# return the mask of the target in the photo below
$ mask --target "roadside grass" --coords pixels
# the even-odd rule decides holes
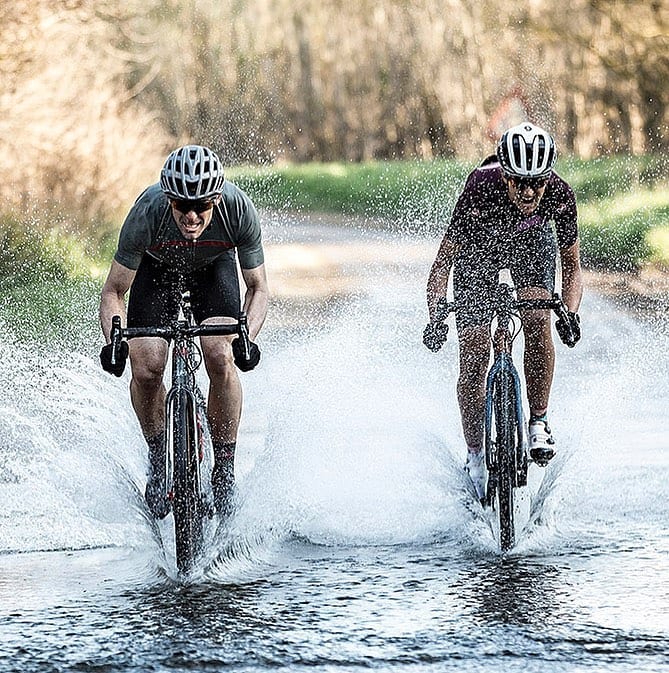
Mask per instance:
[[[0,224],[0,330],[5,340],[10,335],[16,340],[50,348],[56,345],[67,352],[76,346],[79,353],[97,345],[99,334],[95,327],[100,283],[93,272],[92,254],[84,242],[57,229],[44,232],[36,227],[27,227],[5,219]]]
[[[429,161],[312,164],[265,167],[235,167],[228,172],[230,179],[247,192],[258,206],[276,211],[323,212],[368,217],[371,224],[418,234],[434,235],[444,230],[464,181],[473,164],[450,160]],[[586,265],[614,270],[634,271],[644,264],[665,264],[669,256],[669,236],[666,232],[669,203],[669,158],[663,155],[600,157],[590,161],[567,158],[558,162],[557,170],[572,186],[577,194],[583,257]]]
[[[626,194],[617,194],[611,197],[583,204],[580,208],[580,231],[582,255],[585,265],[595,268],[620,271],[634,271],[646,264],[667,266],[669,262],[669,189],[652,190],[640,189]]]
[[[387,226],[400,223],[406,226],[416,221],[416,226],[443,221],[452,208],[459,190],[472,166],[461,162],[442,160],[431,162],[409,161],[389,161],[381,162],[312,164],[265,167],[236,167],[227,172],[231,180],[250,195],[258,207],[279,211],[336,213],[383,219]]]
[[[567,180],[577,193],[580,202],[586,203],[642,189],[653,190],[667,187],[669,172],[669,156],[657,154],[636,156],[618,155],[587,160],[570,157],[558,161],[557,169],[561,176]]]
[[[646,239],[650,247],[650,261],[665,270],[669,272],[669,225],[666,224],[655,227],[648,232]],[[669,223],[669,211],[665,209],[664,221]]]
[[[94,357],[99,341],[97,310],[100,287],[116,245],[118,229],[103,222],[92,230],[89,238],[69,233],[62,219],[32,214],[23,216],[7,214],[0,216],[0,333],[4,338],[26,342],[36,349],[58,347],[65,354],[75,349]],[[383,162],[359,164],[336,163],[230,169],[229,177],[250,195],[258,207],[286,213],[327,212],[366,218],[369,226],[377,226],[420,236],[439,235],[444,229],[472,164],[442,160],[430,162]],[[558,164],[558,172],[574,186],[579,203],[582,256],[586,267],[601,269],[634,272],[647,265],[669,270],[669,193],[667,157],[628,157],[582,161],[567,159]]]

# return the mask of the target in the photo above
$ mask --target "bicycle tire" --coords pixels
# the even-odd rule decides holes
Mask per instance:
[[[187,390],[178,390],[174,397],[174,412],[173,423],[174,451],[173,506],[175,534],[176,561],[179,572],[186,573],[192,570],[202,549],[203,541],[204,512],[200,493],[199,472],[198,468],[199,450],[195,425],[195,411],[192,397]]]
[[[514,511],[514,488],[517,480],[516,455],[517,424],[516,413],[516,394],[513,380],[509,371],[503,369],[498,373],[493,390],[493,401],[496,455],[496,479],[495,490],[499,528],[499,539],[501,551],[506,552],[514,546],[515,542]]]

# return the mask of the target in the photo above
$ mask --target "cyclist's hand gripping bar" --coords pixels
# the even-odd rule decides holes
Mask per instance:
[[[248,326],[246,314],[242,312],[239,318],[239,337],[233,340],[232,346],[234,361],[237,367],[242,371],[246,372],[255,368],[260,360],[260,350],[257,345],[250,340],[248,330]]]
[[[553,298],[560,303],[554,310],[558,318],[555,324],[556,330],[563,344],[564,344],[572,349],[581,338],[580,318],[578,314],[569,310],[556,293]]]
[[[128,355],[129,350],[127,342],[122,340],[121,317],[115,315],[112,319],[112,326],[110,334],[110,343],[101,348],[100,357],[101,364],[104,370],[119,377],[123,374]]]
[[[453,308],[444,298],[438,301],[435,313],[435,320],[427,324],[423,332],[423,342],[426,347],[433,352],[438,352],[446,341],[449,329],[446,319]]]

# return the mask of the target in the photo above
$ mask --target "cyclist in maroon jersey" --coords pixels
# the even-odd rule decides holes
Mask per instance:
[[[121,377],[129,353],[132,369],[131,400],[149,449],[149,470],[146,491],[146,501],[153,515],[161,519],[169,513],[170,504],[165,497],[165,439],[164,434],[165,392],[163,374],[167,362],[168,344],[161,338],[138,338],[121,344],[122,356],[112,363],[110,337],[111,322],[114,315],[126,316],[124,296],[129,292],[127,322],[128,327],[151,327],[171,324],[178,316],[181,292],[189,290],[194,317],[198,323],[222,323],[238,319],[241,301],[237,262],[246,288],[243,304],[247,316],[250,339],[254,339],[262,327],[267,312],[268,292],[259,220],[255,207],[247,195],[224,178],[223,167],[217,155],[208,147],[188,145],[173,151],[167,158],[160,175],[160,183],[150,186],[140,195],[128,214],[121,230],[117,249],[102,292],[100,307],[100,323],[107,342],[100,354],[101,364],[106,371]],[[254,368],[261,358],[258,346],[252,342],[248,360],[241,351],[241,342],[230,337],[203,337],[201,345],[210,385],[207,405],[214,453],[212,484],[216,509],[224,515],[229,513],[234,476],[234,460],[242,403],[242,391],[235,365],[244,372]]]
[[[446,295],[452,269],[459,348],[459,371],[457,394],[468,455],[465,466],[480,497],[484,496],[483,428],[486,373],[491,351],[489,327],[493,314],[493,297],[500,269],[510,269],[519,299],[550,298],[554,290],[557,252],[560,258],[562,297],[568,309],[568,322],[557,321],[556,328],[561,339],[571,347],[580,339],[579,305],[583,294],[575,195],[570,186],[553,171],[556,155],[554,139],[544,130],[527,122],[506,130],[498,143],[495,155],[489,157],[469,175],[458,200],[428,278],[427,299],[430,321],[424,331],[423,340],[428,349],[437,352],[446,339],[448,326],[434,320],[437,302]],[[530,413],[529,428],[530,455],[540,464],[546,464],[555,453],[555,445],[548,422],[547,415],[555,358],[549,311],[526,311],[522,317],[525,341],[524,368]]]

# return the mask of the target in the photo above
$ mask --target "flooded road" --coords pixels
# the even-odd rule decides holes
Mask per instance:
[[[584,339],[573,351],[560,347],[550,416],[560,452],[548,468],[536,501],[538,515],[511,554],[503,558],[496,550],[488,522],[472,496],[462,469],[464,454],[455,399],[456,339],[434,356],[420,344],[425,317],[424,284],[438,241],[405,240],[384,233],[276,220],[266,225],[268,267],[276,301],[261,340],[263,365],[244,376],[245,404],[237,464],[239,489],[236,515],[211,543],[209,561],[188,584],[176,580],[173,559],[142,505],[145,451],[128,399],[127,378],[112,380],[89,354],[43,353],[21,343],[0,343],[0,622],[0,671],[353,671],[366,668],[394,671],[669,671],[669,432],[669,333],[666,323],[640,321],[589,292],[582,308]]]

